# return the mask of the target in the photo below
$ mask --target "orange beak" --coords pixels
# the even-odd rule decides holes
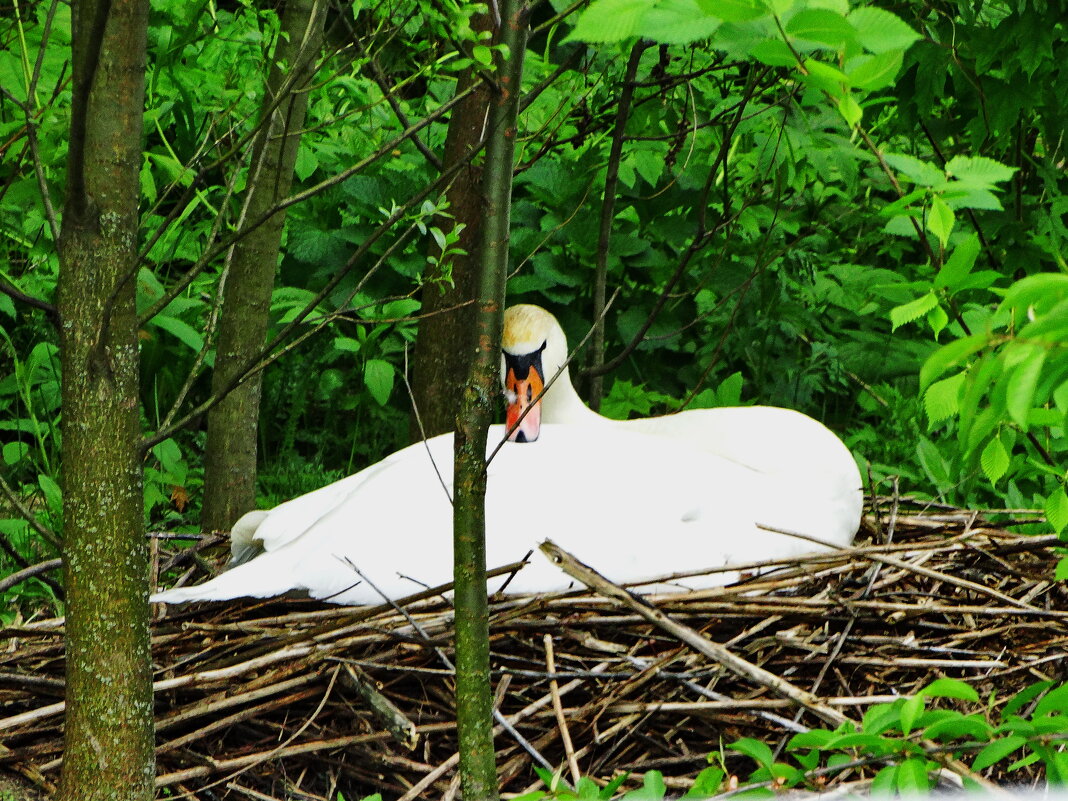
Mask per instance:
[[[516,442],[532,442],[538,439],[540,431],[540,401],[535,403],[545,384],[537,366],[531,365],[522,379],[517,377],[515,366],[508,367],[505,383],[505,392],[508,402],[506,417],[506,425],[510,432],[509,439]]]

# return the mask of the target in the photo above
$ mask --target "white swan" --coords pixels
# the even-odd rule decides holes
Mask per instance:
[[[777,528],[800,532],[840,545],[848,545],[859,528],[863,507],[863,484],[857,464],[846,445],[823,424],[795,410],[768,406],[728,407],[689,410],[670,415],[619,421],[604,417],[586,407],[572,386],[567,366],[568,348],[565,334],[555,317],[540,306],[521,304],[506,309],[502,345],[502,377],[508,402],[507,425],[511,428],[542,389],[560,371],[533,409],[523,417],[511,438],[526,441],[537,440],[541,423],[565,423],[633,431],[681,440],[694,447],[752,469],[798,501],[792,508],[776,507],[776,516],[768,523]]]
[[[801,499],[787,487],[752,470],[671,439],[599,426],[546,426],[535,445],[505,443],[490,465],[487,504],[487,562],[490,568],[518,561],[534,548],[532,559],[507,586],[508,592],[541,592],[565,589],[573,583],[535,549],[548,537],[617,582],[632,582],[700,568],[728,566],[820,550],[812,542],[763,530],[758,524],[782,519]],[[413,445],[352,476],[264,512],[252,512],[235,529],[260,543],[265,552],[201,585],[159,592],[150,600],[173,603],[241,597],[269,597],[296,589],[335,603],[370,604],[402,597],[452,580],[452,507],[431,460],[452,492],[452,434]],[[698,577],[655,583],[644,589],[659,590],[697,588],[727,582],[729,575],[709,574]],[[489,438],[490,450],[504,437],[504,426],[493,426]],[[500,578],[491,580],[491,593],[505,582]],[[830,544],[848,545],[848,537]]]
[[[506,444],[490,464],[487,504],[487,562],[490,567],[513,563],[535,549],[532,561],[506,585],[509,592],[543,592],[567,588],[572,582],[535,550],[548,536],[616,581],[631,582],[672,575],[682,570],[727,567],[821,550],[811,541],[769,531],[767,527],[804,534],[832,546],[849,546],[859,524],[862,502],[860,474],[848,450],[834,434],[812,419],[791,410],[763,407],[696,410],[665,417],[620,422],[601,417],[581,404],[565,370],[523,422],[523,438],[540,440],[534,445]],[[272,596],[296,589],[336,603],[362,604],[397,598],[452,580],[452,435],[444,435],[404,449],[354,475],[268,510],[247,513],[232,532],[233,568],[202,585],[157,593],[151,600],[167,602]],[[552,314],[534,306],[515,306],[506,311],[503,370],[511,424],[566,359],[566,338]],[[650,583],[649,590],[698,588],[730,581],[730,572]],[[489,450],[502,441],[505,427],[491,429]],[[503,578],[492,581],[491,592],[505,583]]]

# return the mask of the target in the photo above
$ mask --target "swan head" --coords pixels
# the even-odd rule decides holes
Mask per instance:
[[[514,429],[509,439],[519,442],[532,442],[539,437],[541,418],[541,402],[534,402],[547,384],[567,362],[567,342],[563,330],[554,316],[543,308],[530,304],[518,304],[505,309],[502,341],[502,378],[507,405],[506,424],[509,429]],[[565,370],[558,380],[570,390],[570,380]]]

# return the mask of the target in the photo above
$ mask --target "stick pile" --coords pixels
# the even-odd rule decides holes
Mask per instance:
[[[975,513],[919,508],[884,500],[892,509],[867,518],[868,545],[783,566],[732,587],[658,597],[647,603],[608,585],[558,596],[498,599],[491,603],[491,643],[498,712],[498,762],[504,795],[540,787],[532,763],[603,781],[629,770],[628,786],[638,786],[646,770],[659,769],[681,791],[723,746],[745,735],[775,746],[799,730],[861,720],[867,707],[916,691],[942,675],[967,680],[985,700],[993,692],[1000,703],[1038,679],[1062,679],[1068,626],[1064,587],[1052,581],[1057,538],[1013,533],[1011,514],[994,526]],[[438,592],[396,607],[343,608],[297,599],[171,607],[153,629],[160,797],[285,799],[356,798],[378,791],[387,799],[453,798],[458,792],[452,686],[452,609]],[[0,770],[15,771],[49,791],[58,779],[62,751],[63,681],[62,620],[42,620],[6,628],[0,662]],[[755,766],[747,759],[725,750],[726,767],[744,778]],[[871,778],[879,764],[849,769],[831,783]],[[949,772],[967,773],[960,763],[946,763]],[[1007,781],[994,767],[985,778]]]

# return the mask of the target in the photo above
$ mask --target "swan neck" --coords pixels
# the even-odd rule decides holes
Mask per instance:
[[[561,373],[546,391],[542,399],[542,421],[548,423],[580,423],[604,419],[599,415],[588,408],[575,390],[570,378],[569,370],[566,366]]]

